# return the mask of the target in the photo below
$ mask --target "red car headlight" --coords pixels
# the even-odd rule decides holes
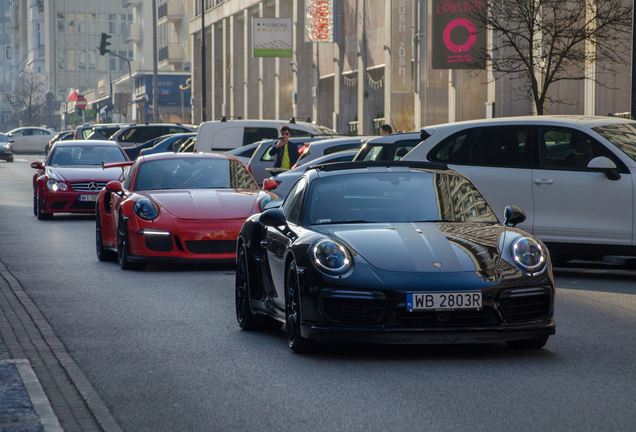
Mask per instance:
[[[49,179],[47,182],[47,187],[52,191],[67,191],[68,189],[68,185],[64,182],[59,182],[53,179]]]

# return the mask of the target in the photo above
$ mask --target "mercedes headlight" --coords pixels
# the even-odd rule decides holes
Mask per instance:
[[[518,267],[524,271],[531,273],[535,273],[541,271],[545,267],[547,259],[547,254],[536,240],[526,237],[520,237],[511,243],[511,252],[513,260]]]
[[[314,264],[319,270],[328,274],[338,275],[346,272],[352,267],[352,259],[346,248],[342,245],[330,239],[325,239],[316,243],[312,249],[312,256]]]
[[[158,216],[159,210],[158,206],[148,198],[142,198],[135,203],[134,208],[135,214],[142,219],[147,220],[153,220]]]
[[[52,191],[67,191],[68,189],[68,185],[64,182],[57,182],[59,181],[53,179],[49,179],[47,182],[47,187]]]
[[[11,149],[11,144],[9,143],[7,143],[3,145],[4,149],[9,150]]]

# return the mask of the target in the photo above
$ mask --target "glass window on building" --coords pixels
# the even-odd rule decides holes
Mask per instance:
[[[96,70],[96,51],[92,50],[89,50],[88,53],[88,66],[89,70],[93,71]]]
[[[67,70],[72,71],[76,70],[76,65],[75,60],[76,62],[75,55],[75,50],[68,50],[67,53]]]
[[[102,72],[106,72],[106,57],[104,56],[99,56],[99,71]]]
[[[74,34],[75,32],[75,13],[68,13],[67,16],[67,33],[70,34]]]
[[[95,34],[96,32],[96,14],[94,13],[90,13],[88,14],[87,15],[87,21],[88,33],[91,34]]]
[[[108,14],[108,33],[113,35],[116,34],[116,14]]]
[[[111,71],[115,71],[117,70],[117,66],[116,62],[117,58],[113,56],[109,56],[109,70]]]
[[[98,27],[99,33],[105,33],[106,31],[106,22],[107,22],[106,18],[106,14],[103,13],[99,13],[98,16]]]
[[[58,50],[57,51],[57,61],[58,69],[61,70],[65,70],[66,64],[66,55],[65,50],[60,49]]]
[[[78,13],[77,16],[77,33],[80,34],[85,34],[86,32],[86,18],[84,13]]]
[[[120,35],[121,34],[123,33],[127,23],[127,19],[126,21],[127,15],[125,14],[120,14],[119,31]]]
[[[82,50],[83,51],[78,51],[78,70],[83,71],[87,70],[86,69],[86,52]]]
[[[57,32],[59,33],[63,33],[65,32],[66,22],[66,18],[64,13],[57,12]]]
[[[124,71],[128,72],[127,71],[127,67],[126,62],[124,59],[120,58],[119,61],[119,70],[123,72]],[[125,58],[126,56],[126,51],[119,51],[118,53],[120,56]]]

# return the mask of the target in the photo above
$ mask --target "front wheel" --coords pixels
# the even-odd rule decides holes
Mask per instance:
[[[53,218],[53,214],[45,213],[43,213],[43,209],[47,207],[46,206],[44,199],[39,197],[39,192],[36,197],[35,203],[37,208],[35,210],[38,220],[50,220]]]
[[[238,251],[237,260],[237,264],[235,280],[235,305],[237,321],[241,329],[248,331],[258,329],[259,325],[253,314],[249,303],[250,301],[249,272],[247,254],[244,244]]]
[[[103,245],[103,238],[102,229],[101,214],[100,209],[98,204],[96,207],[96,251],[97,257],[99,261],[112,261],[115,257],[112,251],[105,249]]]
[[[137,269],[143,267],[140,264],[131,262],[129,259],[129,240],[127,228],[127,225],[124,219],[120,219],[119,222],[117,232],[117,252],[118,260],[120,267],[124,270],[128,270]]]
[[[543,348],[546,344],[550,336],[542,336],[534,338],[528,339],[508,341],[506,343],[509,348],[516,349],[523,349],[527,350],[534,349],[539,349]]]
[[[289,347],[296,353],[308,353],[312,348],[310,339],[304,338],[301,334],[301,324],[300,289],[297,270],[295,262],[291,262],[287,270],[285,284],[286,323],[286,332]]]

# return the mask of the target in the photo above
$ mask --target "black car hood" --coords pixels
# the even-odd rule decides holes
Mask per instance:
[[[506,228],[497,224],[412,222],[406,223],[354,224],[350,225],[341,224],[314,226],[315,230],[343,242],[373,266],[383,271],[414,272],[435,272],[439,273],[469,271],[474,272],[495,268],[499,263],[500,256],[497,250],[498,239]]]

